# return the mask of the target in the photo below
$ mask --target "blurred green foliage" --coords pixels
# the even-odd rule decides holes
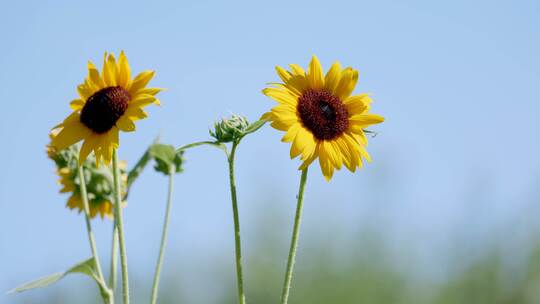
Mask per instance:
[[[313,304],[379,304],[533,304],[540,303],[540,245],[536,247],[518,267],[508,267],[506,262],[509,257],[502,254],[495,246],[473,262],[461,265],[459,259],[454,259],[455,265],[443,265],[447,267],[455,267],[461,269],[442,279],[419,278],[414,272],[415,266],[401,268],[390,262],[387,251],[378,238],[368,238],[354,241],[355,248],[345,257],[325,246],[324,242],[313,244],[304,242],[304,249],[300,252],[297,269],[294,279],[290,303]],[[223,261],[214,261],[211,265],[215,271],[212,282],[222,282],[222,289],[210,288],[221,292],[216,294],[199,293],[206,288],[201,280],[190,281],[190,275],[179,265],[170,265],[178,275],[165,277],[159,303],[187,303],[191,304],[206,303],[227,304],[236,303],[235,282],[229,268],[217,266]],[[281,248],[265,241],[258,244],[254,254],[246,260],[247,271],[246,282],[248,303],[257,304],[269,304],[278,303],[284,268],[283,259],[275,256]],[[87,297],[76,291],[59,288],[47,293],[34,294],[32,299],[39,299],[39,302],[25,301],[16,303],[63,303],[67,299],[57,292],[77,293],[78,303],[99,303],[99,298],[83,301]],[[134,281],[133,296],[143,302],[147,299],[146,288],[148,284],[145,280]],[[193,285],[200,285],[197,298],[193,300]],[[356,248],[357,243],[364,243],[364,248]],[[86,290],[89,296],[93,294],[93,290]]]

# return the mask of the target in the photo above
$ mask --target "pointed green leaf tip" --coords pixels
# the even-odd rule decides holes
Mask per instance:
[[[65,277],[66,275],[74,273],[79,273],[84,274],[94,279],[101,288],[106,287],[105,283],[100,280],[96,274],[94,258],[90,258],[73,266],[65,272],[60,272],[49,275],[30,282],[24,284],[13,289],[8,292],[8,294],[18,292],[22,292],[33,289],[45,287],[55,283]]]

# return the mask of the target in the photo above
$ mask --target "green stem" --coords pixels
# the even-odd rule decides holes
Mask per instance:
[[[164,255],[166,243],[168,232],[168,227],[170,216],[170,212],[172,204],[173,180],[174,172],[174,168],[169,174],[169,181],[167,201],[164,221],[161,239],[159,254],[156,266],[155,273],[152,290],[151,299],[151,304],[155,304],[157,302],[158,290],[159,283],[161,270],[163,262]]]
[[[114,206],[115,214],[115,223],[118,230],[118,235],[120,247],[120,254],[121,264],[122,278],[123,304],[129,304],[129,287],[128,270],[127,255],[126,251],[124,234],[122,214],[121,203],[120,171],[118,165],[118,158],[117,151],[115,148],[113,151],[113,174],[114,178],[115,198]]]
[[[240,227],[237,202],[237,197],[234,174],[234,161],[236,149],[240,141],[235,141],[233,143],[230,155],[228,155],[229,171],[230,187],[232,203],[234,224],[235,238],[235,245],[236,267],[237,278],[238,300],[239,304],[244,304],[246,303],[243,285],[242,262],[241,246],[240,233]]]
[[[86,226],[89,242],[94,260],[95,265],[98,277],[102,282],[106,282],[105,281],[103,274],[95,240],[91,225],[89,204],[84,173],[83,170],[83,166],[78,166],[78,172],[80,184],[81,197],[83,204],[85,216]],[[110,290],[102,290],[105,288],[100,286],[102,296],[105,303],[111,303],[111,294]]]
[[[109,281],[109,285],[112,291],[114,292],[116,291],[117,281],[117,271],[118,249],[118,233],[117,224],[115,223],[114,222],[112,239],[111,252],[110,274]],[[116,222],[116,219],[113,220]]]
[[[291,284],[297,249],[302,212],[303,202],[303,197],[307,176],[308,168],[302,169],[302,171],[298,195],[297,198],[297,206],[292,237],[290,247],[288,258],[287,266],[281,298],[281,303],[286,304],[288,300]]]
[[[219,145],[219,143],[212,141],[199,141],[201,142],[197,142],[189,144],[184,145],[177,149],[177,151],[185,150],[191,148],[203,145],[215,145],[213,146]]]

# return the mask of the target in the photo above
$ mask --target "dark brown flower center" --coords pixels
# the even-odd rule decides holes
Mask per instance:
[[[80,121],[86,126],[96,133],[103,133],[108,131],[115,125],[118,120],[126,111],[130,97],[129,93],[123,88],[119,86],[103,88],[89,97],[81,111],[80,116]]]
[[[310,89],[303,93],[298,102],[297,109],[302,122],[305,127],[310,130],[315,137],[320,140],[330,140],[342,134],[349,127],[348,112],[345,106],[338,97],[324,90],[316,90]]]

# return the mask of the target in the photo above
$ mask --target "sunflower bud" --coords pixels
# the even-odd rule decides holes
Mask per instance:
[[[241,138],[244,134],[249,125],[248,121],[245,117],[234,114],[229,118],[225,118],[218,122],[214,123],[214,131],[210,130],[210,135],[218,141],[223,143],[235,141]]]

